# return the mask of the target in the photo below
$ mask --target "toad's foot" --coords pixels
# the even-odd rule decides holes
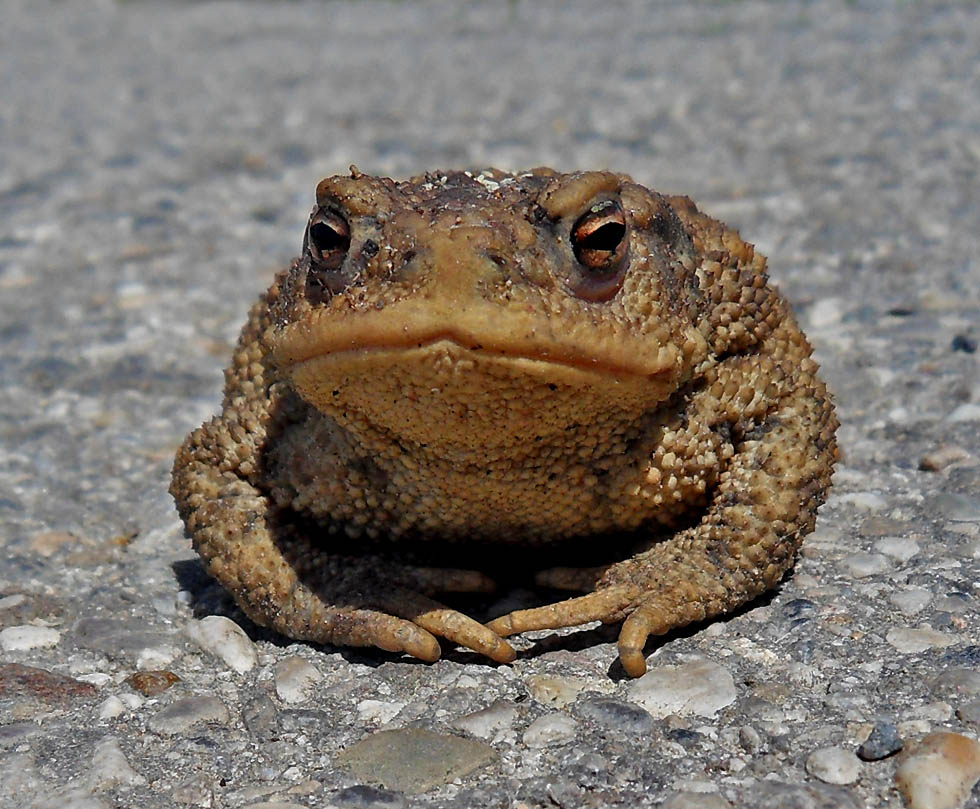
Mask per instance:
[[[618,646],[620,661],[626,673],[633,677],[641,676],[647,670],[643,651],[649,635],[662,635],[674,628],[703,619],[715,611],[709,606],[713,600],[709,598],[707,602],[687,585],[669,587],[657,592],[644,592],[642,588],[626,585],[610,585],[587,595],[536,608],[512,612],[488,623],[486,627],[503,637],[527,631],[575,626],[597,620],[608,624],[626,618],[619,637]]]
[[[477,652],[497,662],[506,663],[514,660],[515,652],[509,644],[493,632],[464,614],[448,608],[421,594],[403,590],[394,592],[387,606],[389,611],[335,607],[328,610],[330,614],[320,625],[311,625],[297,634],[306,635],[307,639],[344,645],[373,646],[392,652],[402,652],[427,662],[438,660],[441,653],[439,637]]]

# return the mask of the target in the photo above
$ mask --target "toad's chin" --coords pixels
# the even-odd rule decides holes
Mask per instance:
[[[377,430],[434,449],[441,447],[468,452],[549,442],[552,437],[568,438],[568,431],[586,427],[592,433],[598,425],[632,422],[667,399],[687,378],[677,350],[665,348],[659,372],[642,374],[604,368],[597,361],[590,365],[563,361],[550,356],[510,354],[490,346],[469,347],[445,336],[401,346],[363,346],[314,355],[285,367],[295,389],[309,403],[348,428]]]

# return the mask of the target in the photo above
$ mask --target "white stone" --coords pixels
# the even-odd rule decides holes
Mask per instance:
[[[360,721],[371,722],[381,725],[387,724],[398,715],[407,703],[402,702],[375,700],[368,699],[361,702],[355,707]]]
[[[877,551],[881,553],[904,562],[908,561],[918,554],[920,547],[917,541],[908,537],[883,537],[876,542],[874,546]]]
[[[839,747],[826,747],[812,752],[807,759],[806,764],[807,772],[825,783],[841,785],[854,783],[860,775],[861,769],[861,762],[854,753]]]
[[[126,706],[118,696],[113,695],[109,697],[100,704],[99,709],[99,719],[106,720],[117,718],[125,712]]]
[[[491,739],[501,732],[511,729],[517,717],[517,707],[512,703],[500,700],[484,709],[461,717],[454,723],[455,727],[481,739]]]
[[[523,735],[523,742],[527,747],[536,748],[548,747],[566,743],[574,739],[576,735],[578,724],[574,719],[562,713],[554,712],[542,716],[532,722],[525,731]]]
[[[865,511],[881,511],[888,507],[889,501],[882,496],[871,492],[865,492],[859,491],[855,492],[843,493],[835,496],[835,498],[841,505],[850,505]]]
[[[61,633],[53,628],[26,625],[8,627],[0,631],[0,648],[7,652],[16,651],[25,651],[40,648],[48,648],[56,646],[60,641]]]
[[[577,696],[591,684],[589,680],[579,677],[562,677],[542,675],[534,675],[526,679],[526,685],[529,695],[536,701],[542,704],[562,708],[574,701]]]
[[[146,779],[140,774],[133,770],[122,751],[117,738],[109,735],[96,744],[92,760],[92,765],[89,775],[89,784],[92,789],[102,791],[118,786],[140,785],[146,783]]]
[[[859,579],[881,574],[890,570],[892,565],[887,557],[879,553],[856,553],[844,558],[843,563],[851,577]]]
[[[257,664],[257,652],[255,646],[242,629],[234,622],[223,616],[208,616],[198,621],[190,622],[185,631],[188,637],[203,649],[211,653],[220,659],[233,670],[240,674],[250,670]]]
[[[175,647],[169,644],[163,644],[145,647],[138,652],[136,659],[136,668],[141,671],[150,670],[158,670],[167,668],[172,661],[180,655],[180,651]]]
[[[278,663],[275,669],[275,685],[277,694],[282,701],[289,704],[295,704],[307,701],[312,695],[316,687],[323,679],[323,675],[312,664],[302,657],[294,655],[286,658]]]
[[[808,323],[816,329],[832,326],[841,322],[844,311],[842,300],[836,297],[825,297],[814,302],[807,311]]]
[[[956,408],[946,417],[946,421],[953,423],[980,420],[980,404],[970,403],[966,403],[960,405]]]
[[[221,700],[213,696],[194,696],[180,699],[172,703],[149,718],[148,725],[152,731],[166,735],[184,734],[193,731],[202,725],[213,723],[226,726],[231,720],[230,712]]]
[[[973,787],[980,778],[980,744],[972,737],[950,732],[937,732],[929,735],[900,765],[896,773],[896,782],[905,799],[909,809],[954,809],[964,805]]]
[[[886,641],[898,651],[904,653],[917,653],[937,648],[944,648],[957,642],[956,638],[930,628],[906,628],[901,627],[890,629],[886,634]]]
[[[908,615],[912,615],[922,610],[933,599],[933,595],[928,589],[917,587],[910,587],[903,590],[892,593],[888,596],[888,601],[904,614]]]
[[[91,672],[76,675],[76,679],[82,682],[86,682],[100,689],[113,682],[112,676],[104,672]]]
[[[652,669],[629,686],[628,691],[629,697],[656,718],[662,718],[673,714],[712,717],[717,711],[735,701],[736,695],[734,681],[730,672],[722,666],[707,659],[697,659],[680,665],[662,666]]]

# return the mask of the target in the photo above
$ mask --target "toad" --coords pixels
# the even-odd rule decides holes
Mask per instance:
[[[295,639],[339,645],[372,646],[434,662],[443,639],[505,664],[516,657],[506,637],[531,630],[623,621],[617,648],[625,672],[640,676],[648,637],[728,612],[774,587],[789,568],[826,495],[837,454],[834,407],[787,301],[768,283],[765,259],[733,230],[701,213],[688,198],[661,194],[609,171],[437,172],[399,182],[352,171],[319,182],[301,253],[252,308],[227,372],[222,413],[191,433],[175,457],[171,492],[203,564],[254,621]],[[448,593],[485,592],[495,585],[487,571],[517,575],[532,568],[538,585],[584,594],[479,622],[439,601]]]

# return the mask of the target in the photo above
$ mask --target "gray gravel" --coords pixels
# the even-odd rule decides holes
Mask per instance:
[[[655,3],[622,2],[62,3],[7,0],[0,33],[0,542],[0,806],[6,807],[676,807],[872,807],[901,804],[894,773],[906,754],[930,731],[964,755],[949,806],[980,807],[971,739],[980,731],[980,374],[980,4],[970,3],[801,2]],[[434,167],[613,167],[661,189],[689,194],[769,254],[772,273],[795,305],[839,403],[843,457],[831,496],[793,574],[777,592],[730,618],[676,633],[651,650],[659,705],[723,681],[734,686],[702,712],[645,712],[644,692],[616,674],[614,632],[531,633],[513,666],[491,667],[458,652],[430,667],[378,654],[294,644],[252,626],[202,573],[166,493],[172,451],[218,405],[222,369],[249,303],[298,247],[316,180],[355,163],[363,171],[401,176]],[[426,757],[401,781],[382,782],[343,757],[377,730],[439,734],[440,757],[467,762],[425,781]],[[145,680],[172,685],[158,694],[127,679],[137,670],[172,672]],[[226,616],[245,629],[193,624],[208,615]],[[673,696],[664,672],[686,671]]]

